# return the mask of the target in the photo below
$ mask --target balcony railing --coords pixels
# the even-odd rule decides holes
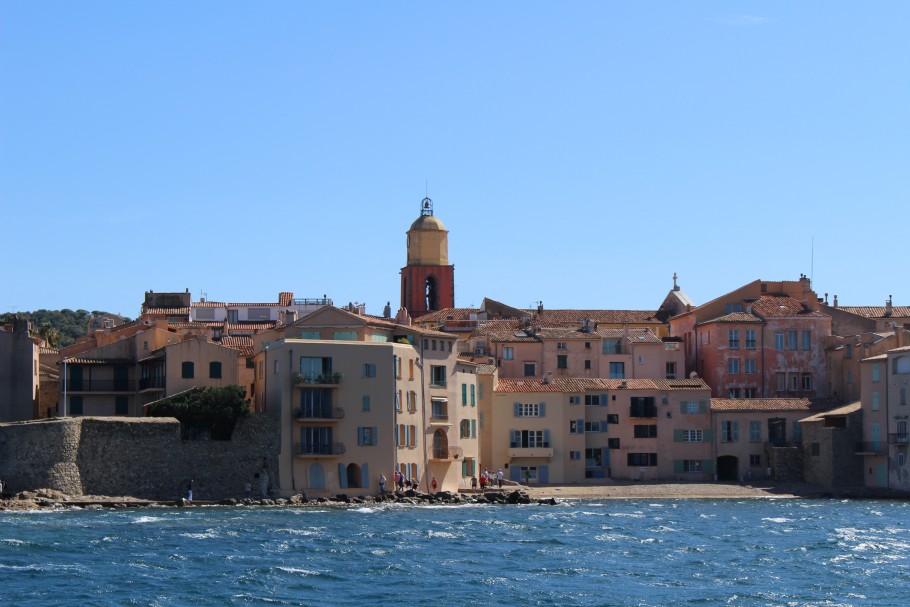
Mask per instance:
[[[295,383],[299,385],[336,385],[342,383],[343,379],[343,374],[339,372],[334,373],[328,373],[315,375],[295,374],[294,379]]]
[[[462,458],[463,452],[462,447],[448,447],[444,448],[438,447],[433,447],[431,459],[438,460],[450,460]]]
[[[855,453],[860,454],[882,454],[886,452],[886,444],[882,441],[864,441],[856,443]]]
[[[137,382],[133,380],[95,379],[83,379],[80,381],[70,381],[66,389],[71,392],[132,392],[136,391]]]
[[[346,449],[343,443],[338,442],[334,443],[305,443],[299,444],[297,451],[298,455],[306,457],[328,456],[328,457],[341,455],[345,453]]]
[[[164,377],[149,377],[140,379],[139,384],[139,390],[164,389],[166,380]]]
[[[445,413],[435,413],[431,414],[431,420],[430,418],[431,423],[445,423],[449,422],[449,418],[448,414],[444,412]]]
[[[510,441],[510,448],[550,448],[550,441],[540,441],[534,445],[524,444],[519,441]]]
[[[889,444],[902,445],[906,445],[910,444],[910,434],[904,433],[900,433],[896,434],[889,434]]]
[[[322,407],[304,407],[296,410],[296,418],[304,420],[337,420],[344,419],[345,415],[344,409],[339,407],[324,406]]]

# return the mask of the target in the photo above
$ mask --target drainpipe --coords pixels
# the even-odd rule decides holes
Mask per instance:
[[[293,411],[294,413],[293,404],[294,386],[291,382],[290,389],[290,396],[289,400],[290,404],[289,411],[290,418],[289,428],[291,428],[291,445],[290,454],[292,490],[296,492],[296,472],[295,459],[293,451],[293,432],[294,426]],[[289,372],[288,374],[289,380],[293,381],[293,350],[292,347],[289,351]]]

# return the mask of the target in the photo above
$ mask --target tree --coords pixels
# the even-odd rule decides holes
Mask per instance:
[[[249,403],[245,397],[245,390],[236,384],[223,387],[194,388],[183,393],[151,403],[148,407],[148,415],[154,417],[175,417],[181,422],[188,435],[201,431],[210,431],[212,440],[229,440],[237,420],[251,415]]]

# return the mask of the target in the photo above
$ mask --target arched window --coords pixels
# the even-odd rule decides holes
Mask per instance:
[[[426,278],[425,283],[425,298],[426,310],[431,311],[437,310],[438,292],[437,280],[436,277],[431,275]]]

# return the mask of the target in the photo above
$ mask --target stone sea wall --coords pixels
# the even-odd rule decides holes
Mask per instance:
[[[269,416],[255,416],[238,421],[230,441],[181,440],[180,423],[172,418],[106,418],[84,417],[0,424],[0,477],[9,492],[49,488],[75,496],[87,495],[131,496],[149,499],[166,500],[184,497],[189,480],[194,479],[194,499],[215,500],[243,496],[246,483],[252,484],[255,495],[270,490],[269,479],[278,479],[279,427],[277,419]]]

